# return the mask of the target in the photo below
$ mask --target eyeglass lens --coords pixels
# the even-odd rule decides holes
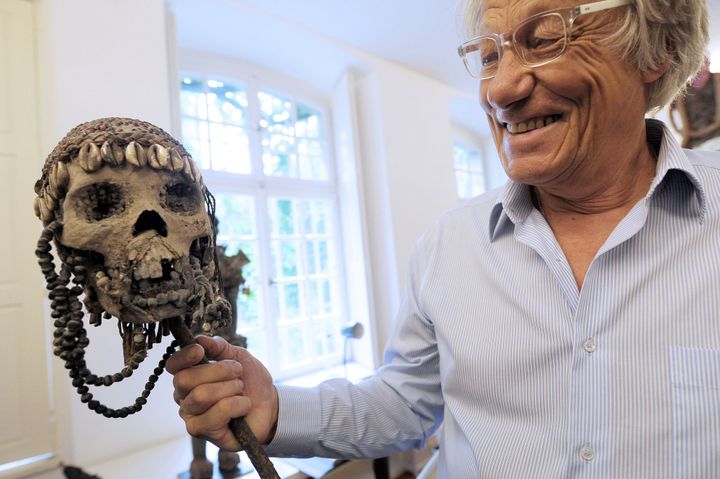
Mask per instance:
[[[513,33],[513,37],[516,53],[520,56],[519,60],[526,66],[531,67],[540,65],[553,60],[562,54],[566,46],[566,32],[565,21],[559,13],[551,13],[527,21],[519,25]],[[498,43],[493,38],[484,38],[467,47],[465,51],[465,61],[468,69],[473,76],[481,78],[490,78],[496,73],[500,56]]]

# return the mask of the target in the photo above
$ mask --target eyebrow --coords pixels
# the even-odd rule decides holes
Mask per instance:
[[[519,23],[532,16],[542,12],[565,8],[570,8],[574,6],[569,2],[565,5],[559,5],[552,6],[548,0],[540,0],[535,2],[530,6],[522,5],[523,14],[513,25],[504,31],[504,32],[512,29]],[[485,24],[489,19],[487,15],[488,11],[487,9],[479,19],[479,23],[476,35],[480,35],[489,33],[488,29],[484,28]],[[508,7],[512,13],[513,18],[517,17],[515,14],[517,7]],[[497,7],[492,10],[498,10],[501,7]],[[504,33],[502,32],[494,32],[497,33]]]

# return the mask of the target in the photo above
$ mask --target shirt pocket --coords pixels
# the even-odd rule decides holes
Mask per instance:
[[[720,478],[720,349],[679,347],[673,347],[670,352],[670,371],[672,411],[672,451],[673,477],[682,478]]]

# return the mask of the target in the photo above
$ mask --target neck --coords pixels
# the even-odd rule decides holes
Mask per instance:
[[[629,210],[638,201],[646,195],[656,172],[656,156],[644,141],[635,151],[629,151],[621,157],[617,157],[620,161],[611,162],[604,158],[598,158],[586,174],[577,176],[572,181],[543,185],[535,185],[532,190],[539,210],[546,216],[579,216],[592,215]]]

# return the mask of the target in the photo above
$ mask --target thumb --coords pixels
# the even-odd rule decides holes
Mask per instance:
[[[217,361],[229,359],[239,361],[240,359],[235,347],[230,344],[224,339],[218,336],[210,337],[201,335],[196,338],[197,342],[205,349],[205,353],[208,358],[209,359]]]

